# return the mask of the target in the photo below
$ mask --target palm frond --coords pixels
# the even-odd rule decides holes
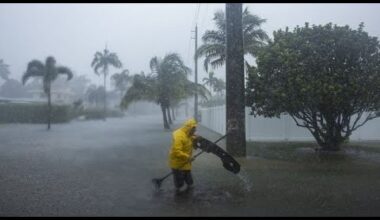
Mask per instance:
[[[220,55],[225,54],[225,45],[221,44],[204,44],[200,46],[197,51],[197,56],[199,57],[206,56],[206,57],[210,55],[208,54],[218,54]]]
[[[103,54],[99,52],[96,52],[92,61],[91,66],[92,67],[94,67],[99,61],[100,63],[101,58],[102,60]]]
[[[221,65],[222,67],[225,62],[225,57],[222,57],[220,58],[210,62],[211,65],[214,69],[220,67]]]
[[[210,91],[204,86],[200,84],[195,84],[195,83],[188,80],[187,80],[184,86],[184,91],[183,98],[187,98],[191,97],[195,94],[197,93],[199,95],[203,98],[208,99],[211,95]]]
[[[157,89],[155,80],[152,77],[143,75],[135,75],[134,77],[132,86],[128,89],[127,93],[124,96],[119,106],[123,109],[127,109],[129,105],[133,102],[140,101],[138,100],[152,101],[156,101],[157,99]]]
[[[211,95],[211,92],[204,86],[200,84],[198,84],[197,87],[198,95],[199,95],[203,98],[207,100]]]
[[[27,80],[31,77],[36,77],[34,76],[43,77],[45,73],[45,67],[43,63],[41,61],[37,60],[33,60],[28,63],[26,72],[23,74],[22,79],[22,83],[25,84]]]
[[[122,66],[122,64],[118,57],[116,53],[110,53],[107,57],[107,62],[113,66],[117,68],[121,68]]]
[[[73,72],[68,67],[62,66],[58,66],[57,68],[57,72],[58,74],[62,74],[67,75],[67,80],[71,80],[73,76]]]
[[[99,74],[98,69],[102,68],[103,66],[104,68],[104,63],[100,62],[99,62],[95,64],[94,69],[95,74],[99,75],[100,73]]]
[[[154,71],[158,72],[159,62],[158,58],[156,56],[154,57],[150,60],[150,68],[152,72],[156,72]]]
[[[226,29],[226,23],[225,14],[223,10],[219,10],[214,13],[214,17],[213,20],[214,20],[216,25],[218,29],[222,31]]]
[[[221,31],[207,30],[202,37],[202,41],[205,43],[217,43],[222,44],[226,42],[226,35],[225,31]]]
[[[202,37],[203,43],[196,51],[197,57],[204,57],[204,67],[207,72],[210,64],[214,68],[220,67],[224,64],[226,57],[225,51],[226,49],[226,21],[225,14],[223,10],[219,10],[214,13],[214,17],[213,19],[216,26],[216,30],[207,30]],[[250,54],[255,57],[257,55],[257,51],[269,41],[269,38],[265,31],[260,28],[261,25],[266,22],[266,19],[263,19],[256,15],[251,14],[248,9],[248,7],[245,7],[242,16],[243,34],[243,38],[244,54]]]

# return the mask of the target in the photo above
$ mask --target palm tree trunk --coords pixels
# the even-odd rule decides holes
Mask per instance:
[[[189,108],[188,103],[186,100],[185,112],[185,116],[188,117],[188,106]]]
[[[121,95],[120,104],[123,99],[124,91],[121,91]]]
[[[50,82],[48,82],[48,92],[47,90],[48,95],[47,93],[48,99],[48,125],[47,129],[50,130],[51,126],[51,90],[50,86],[51,88]]]
[[[169,124],[173,124],[170,112],[170,109],[168,105],[166,108],[166,111],[168,116],[168,120]]]
[[[175,119],[174,108],[172,106],[171,108],[173,121],[175,121]]]
[[[106,77],[107,67],[104,72],[104,114],[103,119],[105,122],[106,118]]]
[[[170,127],[167,120],[166,113],[166,109],[161,103],[161,108],[163,115],[164,128],[166,129],[170,129]]]
[[[242,24],[242,3],[227,3],[226,8],[226,74],[226,131],[230,134],[227,138],[226,143],[227,152],[233,156],[242,157],[246,157],[245,112],[244,79],[244,54],[243,47]]]

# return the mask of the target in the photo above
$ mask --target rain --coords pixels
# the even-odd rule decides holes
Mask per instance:
[[[0,217],[61,216],[135,216],[140,217],[187,216],[380,216],[380,49],[379,36],[380,4],[340,4],[196,3],[122,3],[118,4],[92,3],[61,4],[3,3],[0,7],[0,178]],[[184,155],[194,183],[190,184],[186,176],[183,187],[178,187],[174,170],[189,171],[182,166],[172,165]],[[197,122],[194,137],[188,127],[193,118]]]

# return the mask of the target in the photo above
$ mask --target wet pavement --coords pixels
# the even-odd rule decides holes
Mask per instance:
[[[161,190],[156,191],[150,179],[165,176],[170,170],[167,165],[167,157],[171,140],[171,132],[163,129],[161,116],[147,116],[127,117],[120,119],[107,119],[107,121],[75,121],[65,124],[53,124],[51,132],[46,131],[46,125],[13,124],[0,126],[0,187],[1,191],[0,202],[0,216],[304,216],[314,215],[319,216],[342,215],[379,215],[380,199],[379,187],[380,181],[377,167],[359,167],[355,170],[345,171],[331,169],[327,174],[309,174],[304,166],[299,167],[295,163],[252,157],[237,160],[242,164],[242,171],[236,175],[224,169],[219,158],[211,154],[205,153],[197,158],[193,165],[193,176],[196,188],[177,197],[174,191],[173,181],[171,176],[162,183]],[[216,140],[220,136],[200,126],[198,133],[212,140]],[[355,187],[342,189],[336,194],[328,192],[348,182]],[[337,173],[344,176],[332,185],[331,180],[336,178]],[[177,128],[184,118],[178,118],[173,128]],[[365,185],[367,175],[371,175],[369,187]],[[355,189],[362,189],[363,195]],[[314,187],[316,180],[321,181]],[[351,176],[357,177],[353,182]],[[221,147],[226,143],[222,140]]]

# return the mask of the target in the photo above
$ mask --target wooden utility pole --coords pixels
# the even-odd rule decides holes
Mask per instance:
[[[194,61],[195,66],[194,68],[195,74],[195,78],[196,90],[194,98],[194,118],[197,122],[198,120],[198,93],[197,89],[198,83],[198,65],[197,48],[197,42],[198,36],[197,38],[198,33],[197,28],[197,24],[195,27],[195,38],[192,39],[195,39],[195,44]]]
[[[226,145],[227,152],[236,157],[245,157],[246,155],[245,115],[245,102],[244,69],[243,33],[242,32],[242,3],[227,3],[226,8],[226,65],[226,130],[229,134],[227,137],[227,147]]]

